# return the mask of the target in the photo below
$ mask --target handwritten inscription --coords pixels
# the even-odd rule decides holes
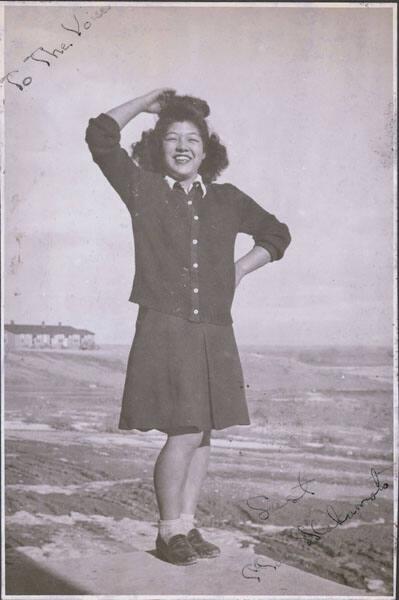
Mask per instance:
[[[272,513],[282,509],[289,504],[297,504],[306,494],[315,495],[315,492],[309,490],[306,486],[315,480],[311,480],[301,481],[301,476],[299,473],[298,478],[298,485],[292,487],[291,489],[295,490],[299,488],[302,492],[297,495],[290,495],[283,501],[279,503],[272,502],[269,497],[262,495],[251,497],[246,501],[248,508],[257,512],[259,520],[267,520]]]
[[[354,517],[368,502],[374,501],[380,492],[386,490],[389,486],[388,482],[381,483],[378,476],[383,472],[381,471],[377,471],[373,468],[371,468],[371,476],[375,485],[375,490],[367,496],[360,500],[360,502],[354,505],[352,509],[343,514],[339,514],[333,505],[327,505],[326,513],[329,518],[334,524],[316,528],[312,520],[310,523],[310,530],[299,525],[296,529],[299,534],[292,537],[305,541],[308,546],[319,541],[323,536],[331,532]]]
[[[311,520],[308,526],[299,526],[292,528],[287,525],[287,529],[292,529],[291,535],[293,539],[303,541],[309,546],[321,540],[323,536],[333,531],[338,527],[349,521],[365,507],[369,503],[374,501],[380,493],[389,488],[388,482],[381,482],[379,477],[386,469],[379,471],[371,467],[370,472],[374,485],[374,489],[369,495],[364,497],[358,502],[352,506],[351,510],[341,513],[331,504],[327,505],[325,513],[331,521],[324,526],[316,526]],[[308,485],[315,480],[309,480],[303,481],[298,474],[298,485],[291,489],[300,489],[301,493],[289,496],[282,502],[273,504],[268,496],[262,495],[252,497],[247,500],[247,506],[252,510],[258,512],[258,518],[264,521],[268,519],[272,513],[282,509],[289,504],[295,504],[301,501],[307,494],[312,495],[316,495],[313,491],[308,489]],[[281,561],[272,563],[265,557],[257,557],[253,562],[245,565],[242,569],[242,576],[247,579],[256,579],[259,583],[261,580],[260,574],[268,569],[276,570],[281,565]]]
[[[272,563],[268,562],[265,557],[257,557],[253,562],[248,564],[243,567],[242,572],[243,577],[247,579],[256,579],[260,584],[261,578],[258,573],[263,569],[270,569],[275,571],[281,566],[281,562],[276,562]]]
[[[57,59],[73,46],[73,42],[63,42],[60,43],[58,48],[49,49],[43,46],[39,46],[23,59],[23,63],[31,64],[32,63],[39,63],[47,67],[51,67],[55,59]],[[71,22],[60,24],[61,28],[74,35],[75,39],[79,38],[92,27],[94,21],[103,17],[112,8],[109,6],[100,7],[93,13],[89,19],[84,20],[73,14]],[[27,87],[32,84],[33,78],[30,74],[22,76],[19,69],[14,69],[1,78],[0,83],[7,83],[22,92]]]

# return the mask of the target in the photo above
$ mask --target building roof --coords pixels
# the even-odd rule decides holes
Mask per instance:
[[[59,325],[46,325],[44,324],[40,325],[18,324],[13,323],[9,324],[5,324],[5,331],[16,334],[36,334],[59,335],[61,334],[66,335],[94,335],[94,332],[84,329],[79,329],[71,326]]]

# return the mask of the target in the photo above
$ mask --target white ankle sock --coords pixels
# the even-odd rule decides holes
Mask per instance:
[[[166,543],[173,536],[179,534],[184,534],[185,532],[182,523],[181,519],[165,520],[158,520],[159,534]]]
[[[195,528],[194,519],[194,514],[185,513],[181,513],[180,517],[182,524],[185,535],[186,534],[192,529]]]

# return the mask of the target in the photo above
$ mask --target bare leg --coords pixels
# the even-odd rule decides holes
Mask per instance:
[[[182,511],[180,518],[183,533],[186,535],[190,544],[200,558],[212,558],[220,555],[220,548],[214,544],[209,542],[204,539],[201,533],[197,528],[194,521],[194,516],[203,482],[205,478],[209,461],[210,449],[210,439],[211,431],[204,432],[201,444],[194,452],[188,471],[183,492],[182,505]]]
[[[168,436],[166,443],[159,455],[154,468],[154,484],[161,520],[170,520],[179,519],[182,509],[182,495],[189,466],[195,452],[201,444],[202,436],[202,432]]]
[[[210,452],[210,432],[204,432],[202,436],[201,444],[193,453],[188,469],[182,494],[181,513],[194,515],[197,505],[200,493],[208,468]]]

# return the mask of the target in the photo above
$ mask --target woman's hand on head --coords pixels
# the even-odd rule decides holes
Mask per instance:
[[[141,97],[143,104],[143,111],[150,113],[159,114],[164,105],[164,97],[165,93],[171,92],[175,93],[175,90],[173,88],[165,87],[156,89]]]
[[[160,111],[165,105],[169,95],[172,96],[175,92],[172,88],[164,87],[152,91],[142,96],[139,96],[128,101],[110,110],[105,113],[115,120],[121,130],[131,119],[143,112],[154,113],[159,113]]]

